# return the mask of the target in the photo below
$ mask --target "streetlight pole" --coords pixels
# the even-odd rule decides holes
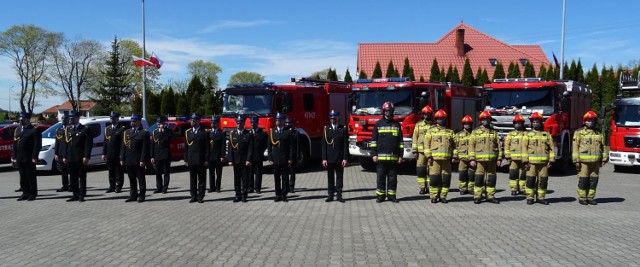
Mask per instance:
[[[561,80],[564,79],[564,75],[563,71],[564,67],[564,50],[565,30],[565,24],[566,4],[566,0],[563,0],[562,17],[561,46],[561,53],[560,72],[560,77],[559,77]]]

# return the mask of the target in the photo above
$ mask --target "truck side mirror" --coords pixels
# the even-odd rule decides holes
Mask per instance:
[[[292,109],[292,99],[291,95],[287,92],[283,92],[283,98],[284,100],[282,113],[285,114],[289,113]]]
[[[413,111],[414,111],[415,114],[418,114],[421,110],[424,107],[428,104],[429,92],[425,92],[427,91],[420,93],[420,97],[416,98],[418,99],[418,105],[415,106]]]
[[[569,112],[571,109],[571,93],[569,92],[564,92],[561,98],[561,106],[560,108],[562,112]]]

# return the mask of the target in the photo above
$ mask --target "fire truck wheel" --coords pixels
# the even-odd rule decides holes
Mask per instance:
[[[376,165],[371,158],[365,157],[361,157],[359,160],[361,166],[364,170],[369,171],[375,171],[376,169]]]

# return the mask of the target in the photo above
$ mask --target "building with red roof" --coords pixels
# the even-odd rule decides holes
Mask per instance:
[[[70,101],[66,101],[59,105],[55,105],[51,107],[46,109],[42,112],[43,116],[47,118],[56,117],[59,119],[61,119],[64,112],[68,112],[72,110],[72,105]],[[96,102],[88,100],[80,100],[80,105],[79,112],[80,116],[85,117],[91,117],[93,113],[93,109],[96,107]]]
[[[493,76],[497,62],[502,62],[506,72],[511,61],[520,64],[520,71],[524,71],[524,65],[528,62],[532,63],[537,74],[541,65],[549,66],[550,62],[539,45],[509,45],[462,22],[455,27],[434,43],[359,43],[358,48],[357,68],[358,73],[362,70],[370,77],[375,67],[376,61],[380,63],[384,76],[389,60],[393,61],[395,67],[401,71],[406,57],[414,70],[415,77],[423,76],[428,81],[433,61],[436,58],[440,69],[448,69],[449,65],[456,67],[461,76],[465,61],[468,57],[475,78],[478,67],[486,69],[489,79]]]

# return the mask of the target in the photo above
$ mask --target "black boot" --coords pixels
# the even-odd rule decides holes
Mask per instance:
[[[342,203],[346,202],[345,201],[342,197],[343,196],[339,195],[337,197],[337,201],[341,202]]]
[[[380,203],[385,201],[385,197],[383,196],[377,196],[376,201],[376,203]]]
[[[594,199],[588,199],[587,202],[589,205],[597,205],[597,201]]]
[[[511,195],[514,196],[518,195],[518,191],[511,191]]]
[[[527,203],[526,201],[527,205],[533,205],[534,204],[534,200],[532,199],[527,199]]]
[[[548,201],[544,199],[538,199],[537,202],[544,205],[549,205]]]
[[[332,202],[334,199],[334,197],[332,196],[328,196],[325,200],[325,202]]]
[[[486,200],[489,202],[495,204],[499,204],[500,202],[495,198],[490,198]]]
[[[587,200],[579,200],[579,204],[583,205],[587,205],[588,204]]]
[[[479,198],[475,198],[474,200],[474,204],[480,204],[481,203],[481,199]]]
[[[440,202],[444,204],[448,203],[448,200],[445,198],[440,198]]]
[[[426,194],[426,188],[420,188],[419,194],[422,195]]]
[[[393,196],[388,196],[388,200],[394,203],[398,203],[399,201],[396,197],[395,195],[391,195]]]

